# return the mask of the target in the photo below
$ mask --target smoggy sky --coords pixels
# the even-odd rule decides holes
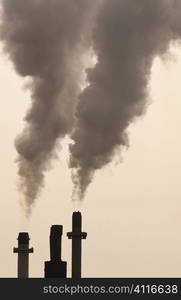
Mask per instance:
[[[11,63],[0,51],[0,77],[1,81],[0,94],[1,111],[0,116],[0,135],[1,139],[0,156],[0,164],[1,168],[0,177],[1,186],[0,235],[1,246],[0,261],[0,277],[16,277],[16,255],[12,253],[13,246],[17,245],[18,231],[29,231],[34,252],[30,260],[30,276],[37,277],[43,277],[44,261],[49,259],[49,229],[52,224],[62,224],[64,228],[63,251],[63,259],[68,260],[69,270],[70,272],[70,264],[71,242],[66,239],[65,234],[71,227],[71,215],[74,209],[83,211],[83,229],[88,232],[88,238],[83,243],[83,275],[87,277],[99,277],[174,276],[180,276],[180,262],[181,243],[179,239],[181,226],[180,213],[181,209],[180,172],[181,161],[180,154],[181,150],[180,133],[180,106],[181,48],[177,45],[171,47],[171,53],[161,59],[155,58],[149,88],[149,94],[150,104],[145,115],[129,127],[130,147],[115,158],[113,162],[97,172],[93,182],[88,188],[84,202],[79,208],[71,202],[72,187],[71,175],[68,166],[69,155],[68,151],[69,139],[65,139],[58,153],[59,158],[52,161],[52,167],[50,171],[45,173],[45,187],[37,200],[29,223],[24,217],[23,211],[19,204],[21,197],[17,188],[18,176],[18,170],[16,162],[17,154],[14,144],[15,139],[18,133],[22,132],[25,125],[23,119],[30,104],[30,91],[24,88],[27,82],[16,74]]]
[[[83,216],[83,227],[88,233],[88,238],[83,243],[83,276],[102,276],[106,277],[123,276],[180,276],[181,252],[180,232],[181,224],[180,214],[181,206],[180,173],[181,161],[180,154],[181,150],[180,135],[180,101],[181,51],[178,47],[172,49],[173,56],[169,62],[164,62],[156,59],[153,67],[150,85],[150,95],[151,103],[145,116],[130,127],[130,148],[122,154],[122,164],[113,164],[98,172],[93,183],[88,190],[86,198],[81,208]],[[49,258],[49,227],[53,224],[64,224],[64,233],[71,229],[71,213],[75,208],[71,202],[72,183],[67,165],[68,155],[68,145],[64,143],[59,159],[54,161],[51,171],[46,174],[46,184],[41,196],[38,200],[28,225],[24,219],[19,203],[20,196],[16,186],[17,180],[17,166],[14,161],[17,155],[14,146],[14,138],[22,129],[24,125],[22,120],[29,103],[29,93],[23,89],[23,80],[15,74],[10,62],[1,53],[0,60],[0,74],[1,82],[0,95],[1,107],[0,130],[1,141],[0,156],[1,201],[0,220],[0,239],[1,243],[0,266],[0,277],[16,277],[16,255],[12,253],[12,249],[17,243],[16,239],[19,231],[29,230],[32,245],[35,251],[30,260],[30,276],[39,277],[43,276],[43,262]],[[70,262],[71,242],[64,237],[63,244],[63,258]]]
[[[56,154],[60,140],[69,135],[72,140],[69,144],[70,156],[69,161],[74,187],[72,196],[74,200],[83,200],[97,170],[102,169],[115,158],[115,153],[129,145],[128,127],[139,117],[145,113],[148,103],[148,88],[153,62],[156,57],[162,57],[167,54],[170,44],[181,40],[181,20],[180,16],[181,4],[179,0],[140,0],[136,1],[128,0],[97,0],[93,2],[88,0],[67,1],[29,0],[2,0],[2,6],[0,38],[4,45],[4,51],[12,62],[16,72],[24,78],[29,78],[28,87],[31,97],[31,105],[24,116],[25,126],[20,134],[15,138],[15,146],[18,153],[17,161],[19,178],[19,187],[26,213],[30,216],[32,208],[44,185],[44,176]],[[92,69],[84,59],[86,55],[91,58],[91,52],[98,60]],[[88,84],[82,91],[81,87],[84,85],[85,73]]]

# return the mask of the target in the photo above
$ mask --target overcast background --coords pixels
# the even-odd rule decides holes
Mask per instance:
[[[74,209],[81,209],[83,217],[83,229],[88,232],[87,240],[83,242],[83,276],[88,277],[159,277],[181,277],[181,271],[181,201],[180,173],[181,167],[181,137],[180,133],[181,123],[181,105],[180,101],[181,89],[180,81],[181,75],[181,48],[175,46],[172,50],[173,56],[169,62],[164,62],[159,59],[155,59],[150,86],[150,105],[145,116],[140,119],[129,128],[130,136],[130,148],[121,154],[122,163],[118,163],[119,159],[102,170],[97,172],[94,181],[89,188],[83,205],[79,208],[75,207],[71,201],[72,183],[67,165],[68,157],[68,138],[64,143],[58,159],[52,163],[52,169],[46,175],[46,184],[36,204],[30,222],[26,222],[19,204],[19,194],[17,188],[17,167],[15,160],[17,155],[14,145],[14,140],[17,134],[21,132],[24,125],[23,118],[30,103],[30,93],[23,88],[25,81],[15,73],[11,64],[1,52],[0,57],[0,105],[0,199],[1,203],[0,216],[0,277],[16,277],[17,256],[13,252],[13,247],[17,245],[17,238],[19,231],[28,231],[31,238],[30,244],[35,248],[30,258],[30,277],[44,277],[44,261],[49,259],[49,229],[52,224],[62,224],[64,228],[63,249],[63,259],[68,261],[68,276],[70,276],[71,252],[71,241],[67,240],[66,232],[71,230],[71,216]]]

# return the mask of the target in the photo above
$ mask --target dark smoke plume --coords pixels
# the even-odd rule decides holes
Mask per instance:
[[[38,195],[44,181],[44,172],[49,166],[51,158],[55,156],[55,151],[58,139],[71,132],[74,121],[74,112],[77,99],[81,89],[81,79],[84,68],[81,58],[82,54],[90,48],[91,32],[96,1],[80,0],[2,0],[2,7],[1,38],[4,44],[4,49],[11,59],[18,74],[31,79],[31,94],[32,104],[25,118],[26,126],[22,134],[17,137],[15,145],[19,155],[17,161],[19,166],[20,184],[20,188],[24,195],[26,204],[27,214],[30,212],[35,199]]]
[[[148,86],[152,65],[155,57],[164,55],[169,49],[171,42],[179,40],[181,36],[181,0],[175,0],[15,0],[2,0],[1,40],[4,44],[4,49],[13,63],[18,74],[31,80],[30,86],[32,103],[25,118],[26,126],[22,134],[18,136],[15,143],[18,154],[18,161],[20,180],[20,187],[25,197],[27,213],[30,213],[33,204],[44,182],[44,173],[49,167],[50,161],[56,154],[56,148],[60,139],[68,134],[72,136],[73,143],[70,147],[71,156],[70,161],[70,166],[73,170],[73,181],[75,185],[75,192],[79,199],[83,198],[87,188],[93,177],[95,170],[99,169],[111,161],[116,151],[124,146],[128,145],[127,129],[131,122],[144,113],[147,107]],[[87,70],[87,80],[90,84],[81,93],[82,80],[85,69],[83,57],[87,51],[93,46],[97,61],[95,68]]]
[[[97,63],[94,69],[87,71],[87,78],[89,82],[89,86],[84,90],[79,98],[80,101],[77,108],[76,116],[77,120],[76,127],[72,135],[73,143],[70,147],[71,154],[70,167],[73,168],[73,179],[75,186],[75,192],[79,199],[83,198],[87,187],[90,183],[93,177],[95,170],[99,169],[111,161],[116,150],[128,144],[127,129],[129,125],[136,118],[143,114],[147,106],[148,86],[153,61],[157,56],[161,56],[169,50],[170,43],[181,38],[181,0],[104,0],[97,19],[96,27],[93,34],[94,40],[94,50],[97,56]]]

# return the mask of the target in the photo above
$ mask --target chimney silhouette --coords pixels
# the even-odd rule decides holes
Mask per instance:
[[[82,232],[82,217],[80,212],[73,212],[72,219],[72,232],[68,232],[67,235],[69,239],[72,239],[72,278],[81,278],[81,247],[82,239],[86,239],[87,235],[87,233],[86,232]]]
[[[45,278],[58,278],[56,277],[62,278],[66,278],[67,268],[67,263],[61,260],[61,239],[63,230],[63,226],[59,225],[53,225],[52,227],[51,225],[50,240],[50,261],[46,261],[45,264]]]
[[[14,248],[13,251],[14,253],[18,253],[18,270],[17,274],[18,278],[28,278],[29,276],[29,253],[33,253],[33,248],[29,248],[29,239],[30,241],[29,234],[26,232],[20,232],[18,238],[18,248]]]

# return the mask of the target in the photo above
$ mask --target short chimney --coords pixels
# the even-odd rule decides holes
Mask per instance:
[[[66,278],[67,268],[67,263],[61,260],[61,241],[63,229],[63,226],[59,225],[54,225],[51,227],[50,238],[50,261],[46,261],[45,264],[45,278]]]
[[[18,278],[28,278],[29,276],[29,254],[32,253],[33,253],[33,248],[29,248],[29,239],[30,241],[29,234],[26,232],[20,232],[18,238],[18,248],[14,248],[13,251],[14,253],[18,253],[18,270],[17,274]]]

